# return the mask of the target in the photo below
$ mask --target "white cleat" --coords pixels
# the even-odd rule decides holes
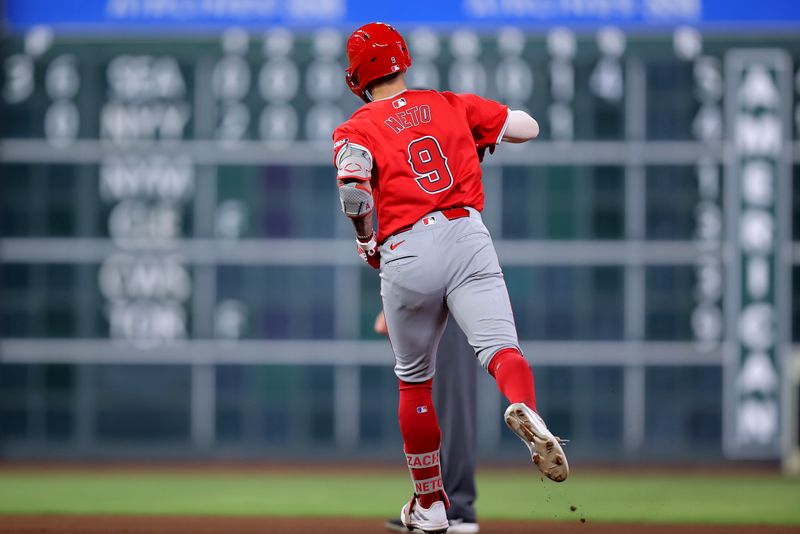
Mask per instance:
[[[415,495],[408,503],[403,506],[400,517],[402,523],[409,531],[427,534],[443,534],[447,532],[449,524],[444,503],[441,501],[434,502],[429,509],[423,508],[419,503]]]
[[[562,440],[556,437],[549,431],[541,417],[524,403],[514,403],[507,408],[504,415],[507,426],[527,445],[530,452],[532,461],[545,476],[556,482],[565,481],[569,474],[569,466],[565,455],[561,446]]]

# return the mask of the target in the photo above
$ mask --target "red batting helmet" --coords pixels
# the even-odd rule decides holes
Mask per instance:
[[[347,53],[349,64],[345,72],[347,85],[356,95],[366,102],[371,100],[367,90],[368,84],[380,78],[394,73],[403,71],[410,67],[412,62],[406,43],[400,33],[388,24],[375,22],[364,25],[352,33],[347,42]]]

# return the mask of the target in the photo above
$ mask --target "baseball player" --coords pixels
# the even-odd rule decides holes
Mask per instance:
[[[406,89],[404,75],[412,60],[401,34],[384,23],[370,23],[356,30],[347,41],[346,83],[366,103],[333,132],[334,154],[342,210],[353,222],[358,253],[371,266],[380,270],[382,299],[399,382],[399,423],[415,494],[401,509],[401,522],[409,529],[431,534],[446,532],[448,499],[441,478],[439,453],[441,434],[431,397],[436,351],[449,311],[467,337],[483,367],[495,378],[500,390],[509,401],[504,421],[528,447],[533,462],[546,477],[558,482],[565,480],[570,470],[559,439],[552,434],[536,411],[533,375],[520,350],[508,294],[490,235],[479,216],[484,203],[479,156],[502,141],[520,143],[537,137],[539,126],[529,115],[475,95]],[[373,226],[373,211],[377,212],[377,233]]]

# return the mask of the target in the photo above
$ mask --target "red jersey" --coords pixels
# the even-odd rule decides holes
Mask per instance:
[[[508,106],[471,94],[459,94],[429,90],[407,90],[395,96],[365,104],[333,132],[335,166],[341,149],[346,143],[358,145],[370,152],[373,162],[371,183],[377,214],[379,244],[399,230],[413,224],[430,212],[455,207],[471,207],[481,212],[484,205],[481,168],[476,149],[499,143],[508,118]]]

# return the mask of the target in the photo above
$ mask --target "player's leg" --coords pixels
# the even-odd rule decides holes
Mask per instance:
[[[442,433],[440,461],[444,486],[450,505],[446,512],[450,525],[447,533],[478,533],[474,503],[476,499],[475,470],[476,448],[476,414],[477,366],[474,360],[474,352],[455,321],[451,319],[447,325],[438,347],[436,361],[436,377],[433,388],[433,399]],[[409,532],[398,517],[384,523],[388,530],[399,532]],[[376,324],[383,330],[385,326],[385,319],[382,314]]]
[[[480,219],[459,219],[448,227],[451,264],[445,267],[450,274],[446,298],[450,312],[467,337],[482,365],[495,379],[501,391],[511,403],[523,402],[535,409],[535,392],[532,372],[520,349],[511,305],[504,279],[491,238]]]
[[[486,275],[469,277],[448,294],[447,301],[452,314],[465,333],[482,365],[496,381],[498,387],[511,404],[523,403],[532,409],[536,410],[536,400],[533,374],[527,361],[522,354],[518,344],[513,317],[505,283],[501,275]]]
[[[464,225],[452,225],[450,238],[451,256],[461,260],[449,267],[451,281],[446,298],[451,313],[467,336],[482,365],[495,379],[499,388],[511,403],[505,413],[506,423],[528,446],[532,459],[543,473],[554,481],[563,481],[568,475],[568,465],[558,438],[552,435],[536,411],[536,404],[533,374],[519,347],[510,301],[491,238],[480,220],[466,218]]]
[[[401,512],[403,524],[428,532],[444,531],[447,527],[446,507],[447,502],[440,471],[440,456],[441,434],[432,399],[432,384],[435,371],[436,350],[446,322],[447,314],[444,302],[444,279],[433,270],[435,257],[431,248],[430,236],[404,234],[403,256],[389,253],[383,258],[381,292],[390,341],[396,359],[395,372],[399,380],[399,396],[398,419],[404,443],[404,449],[415,492],[414,496]]]
[[[455,321],[449,321],[438,349],[436,367],[437,373],[433,391],[434,402],[438,409],[443,436],[441,450],[442,473],[444,484],[450,503],[447,513],[451,523],[449,532],[476,532],[477,528],[474,504],[476,498],[475,471],[477,436],[476,419],[477,403],[477,368],[471,347]]]

